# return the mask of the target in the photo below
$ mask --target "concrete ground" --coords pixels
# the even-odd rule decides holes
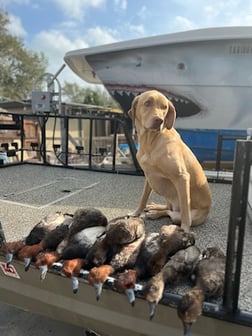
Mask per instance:
[[[8,305],[0,304],[0,335],[3,336],[67,336],[71,335],[78,336],[84,336],[85,333],[83,328],[78,327],[68,324],[37,315],[31,313]]]
[[[7,241],[17,240],[27,235],[30,229],[44,216],[55,211],[74,212],[77,208],[90,206],[98,208],[110,219],[127,214],[135,208],[142,191],[144,180],[144,176],[135,176],[50,167],[37,165],[23,165],[0,169],[0,219]],[[64,336],[73,333],[77,336],[85,334],[83,329],[45,318],[4,305],[0,305],[0,336],[30,335],[56,335]],[[201,249],[211,246],[219,246],[225,251],[227,243],[227,237],[229,218],[231,194],[231,184],[210,183],[213,196],[213,206],[208,220],[204,225],[192,229],[196,236],[197,245]],[[240,308],[252,312],[252,260],[251,256],[252,232],[252,225],[248,225],[246,235],[240,297]],[[146,231],[158,231],[160,226],[167,223],[167,219],[160,220],[146,220]],[[164,202],[155,193],[151,199],[157,202]]]

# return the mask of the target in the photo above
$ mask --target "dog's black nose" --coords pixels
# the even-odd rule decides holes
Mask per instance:
[[[157,116],[153,118],[152,121],[152,127],[150,128],[157,129],[161,126],[162,122],[163,124],[163,119]]]

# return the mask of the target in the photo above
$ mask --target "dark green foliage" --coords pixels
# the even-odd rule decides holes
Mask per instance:
[[[20,100],[29,98],[31,96],[32,86],[35,79],[46,71],[47,61],[43,53],[38,53],[29,50],[25,47],[23,42],[20,38],[10,34],[7,28],[9,21],[8,13],[3,12],[0,8],[0,97],[5,97],[13,100],[18,99]]]

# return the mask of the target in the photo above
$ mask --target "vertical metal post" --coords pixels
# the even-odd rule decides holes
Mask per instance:
[[[21,115],[21,125],[20,134],[21,150],[21,162],[25,161],[24,160],[24,136],[25,138],[24,129],[24,117],[25,116]]]
[[[47,164],[46,153],[46,129],[47,115],[42,115],[44,116],[39,117],[41,130],[41,145],[40,150],[44,165],[46,162]]]
[[[118,144],[117,139],[117,135],[118,123],[116,119],[113,119],[112,121],[114,124],[114,128],[113,126],[114,131],[113,144],[113,156],[112,167],[112,171],[115,171],[116,160],[117,148]]]
[[[65,161],[64,160],[66,167],[68,164],[68,160],[69,144],[69,118],[66,116],[64,116],[65,133],[66,137],[65,135]]]
[[[63,164],[67,166],[68,162],[68,123],[68,119],[66,116],[65,106],[63,105],[61,105],[61,112],[60,122],[61,138],[61,152],[60,159]]]
[[[252,141],[244,140],[237,140],[236,144],[234,172],[233,178],[229,225],[227,248],[227,255],[224,294],[223,297],[223,308],[234,314],[237,311],[238,305],[241,273],[242,259],[244,240],[248,194],[250,170],[252,162]]]
[[[223,135],[221,134],[219,134],[218,137],[217,147],[216,162],[215,170],[218,171],[220,171],[220,165],[221,157],[222,149]]]
[[[84,146],[83,144],[82,137],[82,133],[83,129],[82,126],[82,122],[83,120],[79,118],[77,118],[78,128],[78,143],[80,146]]]
[[[92,149],[93,133],[93,119],[90,119],[90,123],[89,138],[89,168],[93,167],[92,166]]]

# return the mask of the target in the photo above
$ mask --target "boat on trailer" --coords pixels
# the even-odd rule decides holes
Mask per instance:
[[[111,95],[119,104],[126,114],[135,96],[146,90],[153,89],[159,90],[174,103],[177,113],[176,127],[184,140],[193,150],[200,162],[213,161],[220,155],[222,161],[233,161],[234,149],[236,138],[246,138],[247,127],[251,127],[251,92],[252,76],[250,72],[252,64],[252,27],[220,27],[194,30],[132,40],[66,52],[64,59],[68,66],[84,81],[95,84],[103,84]]]

